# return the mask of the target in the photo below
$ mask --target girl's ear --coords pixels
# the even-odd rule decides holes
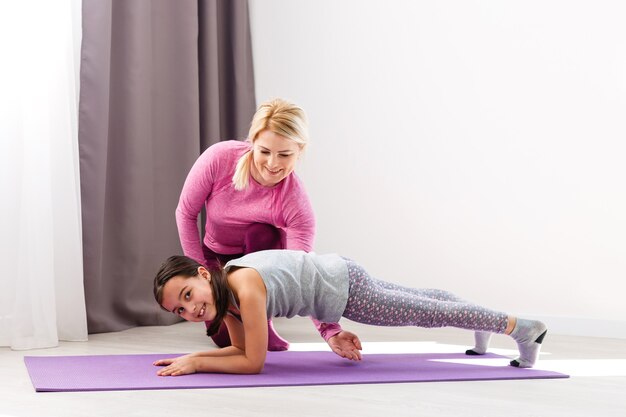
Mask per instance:
[[[198,273],[202,278],[207,279],[210,283],[211,279],[211,276],[209,271],[205,268],[201,266],[198,269]]]

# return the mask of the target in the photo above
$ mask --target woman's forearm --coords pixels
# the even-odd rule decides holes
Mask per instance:
[[[183,210],[179,204],[175,214],[179,238],[183,252],[187,256],[192,258],[199,262],[204,263],[204,255],[202,251],[202,241],[201,241],[197,226],[197,220],[198,214],[190,214],[187,210]]]

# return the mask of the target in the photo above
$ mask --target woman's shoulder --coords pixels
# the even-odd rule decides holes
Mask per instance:
[[[303,183],[293,171],[285,180],[280,190],[280,199],[283,215],[283,216],[288,217],[306,212],[311,217],[313,216],[312,207],[308,193]]]
[[[281,192],[286,193],[292,196],[294,195],[302,194],[306,195],[307,193],[306,189],[302,181],[294,171],[287,176],[282,182]]]
[[[215,143],[205,150],[204,153],[210,155],[214,157],[235,157],[237,158],[250,149],[250,143],[248,142],[236,140],[228,140]]]
[[[247,142],[233,140],[223,141],[213,144],[203,152],[198,161],[201,166],[203,166],[215,175],[216,174],[226,171],[230,175],[232,170],[241,156],[248,150],[250,149],[250,144]]]
[[[246,141],[238,140],[224,140],[226,141],[221,141],[214,144],[209,147],[217,150],[225,151],[229,151],[240,149],[244,149],[248,150],[250,147],[250,143]]]

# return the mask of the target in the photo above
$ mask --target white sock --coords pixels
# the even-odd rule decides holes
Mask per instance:
[[[469,349],[465,352],[468,355],[483,355],[487,352],[492,334],[491,332],[475,331],[474,335],[475,341],[475,348]]]
[[[547,328],[545,324],[540,321],[534,320],[527,320],[518,318],[515,327],[510,335],[517,343],[519,349],[520,355],[517,359],[511,361],[509,365],[517,367],[529,368],[534,365],[538,357],[542,342],[547,332]]]

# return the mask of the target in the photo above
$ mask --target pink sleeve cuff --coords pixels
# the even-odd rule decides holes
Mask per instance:
[[[337,323],[324,323],[317,320],[318,319],[311,318],[316,328],[322,337],[326,342],[331,338],[341,332],[342,330],[341,326]]]

